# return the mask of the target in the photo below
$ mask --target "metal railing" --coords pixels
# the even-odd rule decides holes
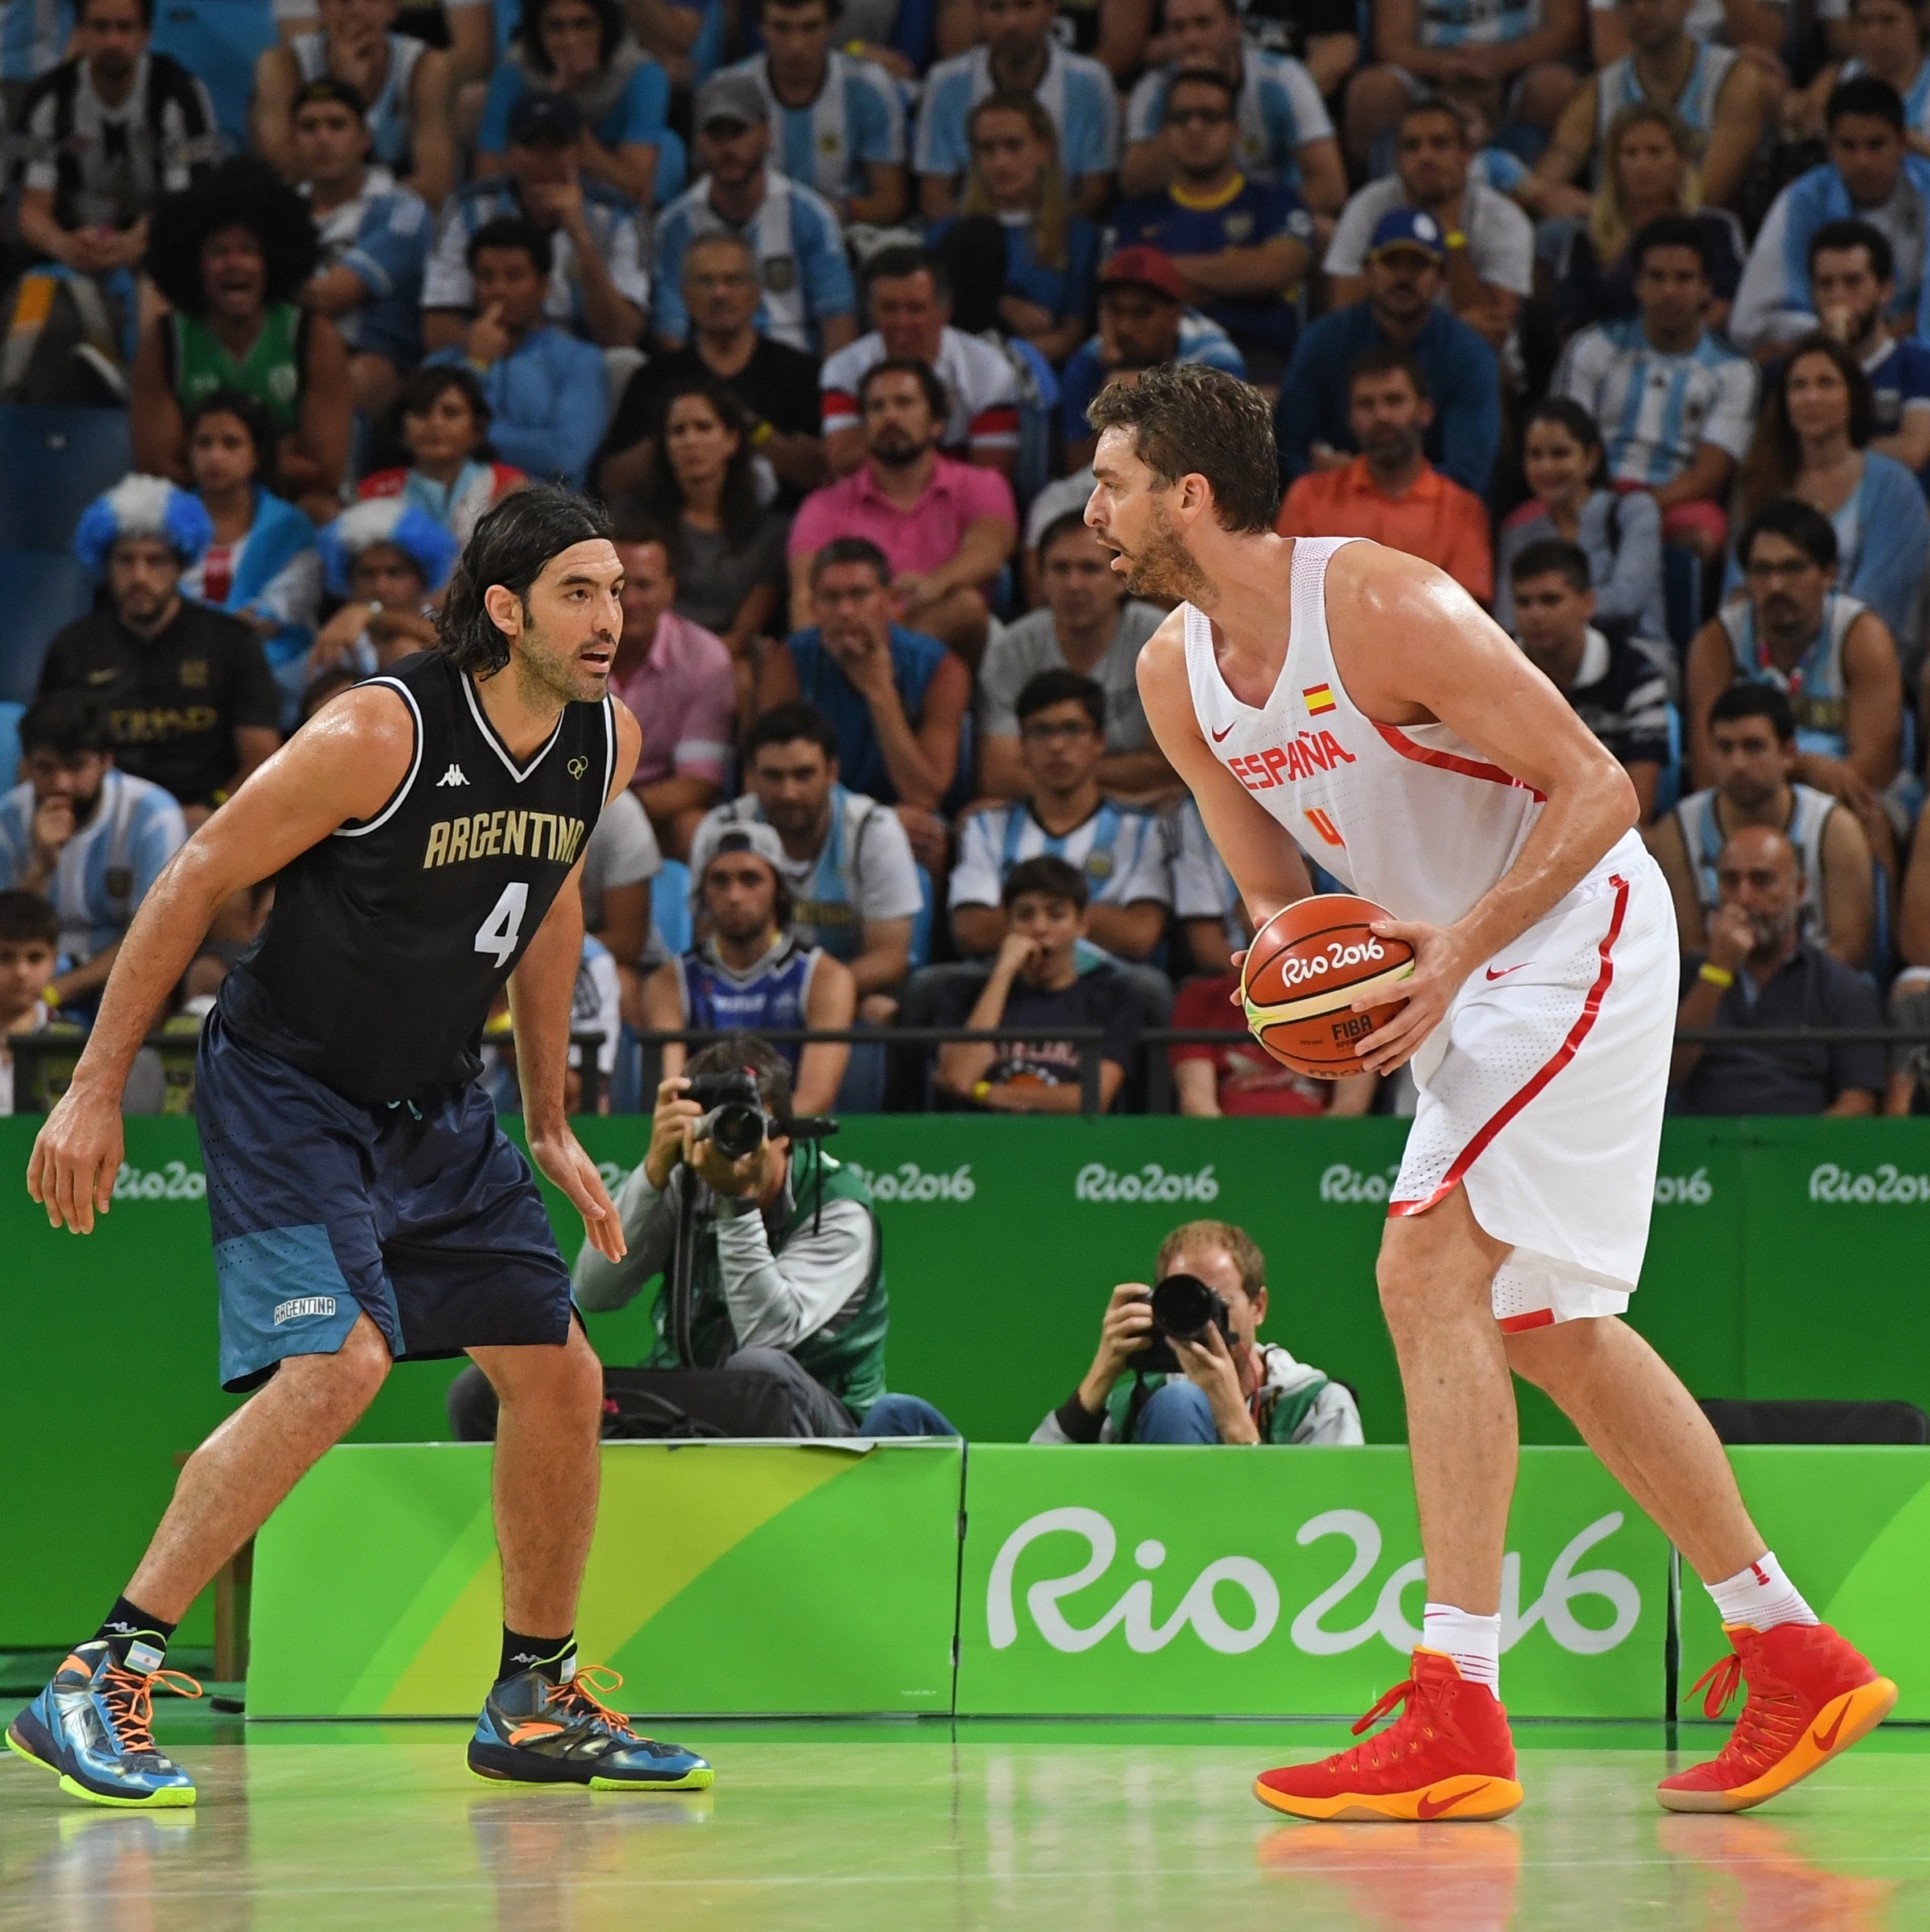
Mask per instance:
[[[1079,1069],[1080,1115],[1102,1113],[1101,1049],[1107,1036],[1101,1027],[1009,1026],[978,1030],[959,1026],[918,1026],[759,1030],[754,1037],[773,1045],[837,1044],[880,1047],[888,1051],[928,1050],[948,1043],[1054,1042],[1074,1047]],[[1674,1037],[1677,1045],[1746,1045],[1755,1047],[1865,1044],[1930,1047],[1930,1030],[1854,1028],[1680,1029]],[[1147,1113],[1169,1113],[1172,1096],[1169,1047],[1191,1045],[1229,1046],[1247,1036],[1227,1028],[1143,1028],[1137,1035]],[[15,1060],[15,1105],[20,1113],[37,1112],[41,1061],[77,1052],[81,1039],[42,1033],[14,1036],[6,1043]],[[734,1036],[740,1030],[691,1028],[625,1030],[623,1039],[649,1051],[677,1042],[697,1049]],[[600,1032],[571,1033],[569,1043],[581,1049],[582,1111],[599,1112],[605,1080],[596,1059],[605,1038]],[[155,1033],[142,1044],[177,1055],[193,1051],[193,1036]],[[483,1043],[513,1056],[513,1034],[507,1032],[489,1034]],[[647,1089],[641,1097],[641,1111],[649,1112],[651,1096]]]

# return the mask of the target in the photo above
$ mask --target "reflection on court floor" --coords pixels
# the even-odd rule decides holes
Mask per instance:
[[[1252,1802],[1246,1787],[1256,1769],[1339,1743],[1338,1728],[1310,1725],[962,1724],[683,1727],[720,1769],[714,1793],[668,1796],[491,1790],[467,1776],[457,1726],[271,1724],[244,1728],[188,1714],[159,1728],[201,1782],[197,1810],[146,1815],[81,1809],[17,1759],[0,1765],[0,1932],[853,1932],[1045,1927],[1048,1932],[1902,1932],[1930,1922],[1930,1735],[1891,1729],[1768,1812],[1735,1818],[1670,1816],[1654,1807],[1652,1784],[1668,1767],[1660,1731],[1624,1725],[1524,1731],[1524,1808],[1504,1825],[1284,1826]],[[1684,1730],[1685,1750],[1713,1747],[1714,1728]]]

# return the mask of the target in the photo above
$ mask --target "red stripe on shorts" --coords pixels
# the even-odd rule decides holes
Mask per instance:
[[[1540,1310],[1501,1319],[1497,1325],[1502,1334],[1511,1334],[1553,1323],[1555,1318],[1552,1307]]]
[[[1440,1202],[1458,1185],[1475,1160],[1499,1133],[1554,1077],[1574,1056],[1594,1026],[1614,976],[1612,948],[1623,923],[1629,893],[1628,881],[1617,874],[1610,877],[1615,895],[1610,924],[1598,948],[1599,968],[1578,1018],[1553,1056],[1480,1128],[1451,1165],[1437,1188],[1427,1198],[1389,1202],[1388,1216],[1411,1216],[1425,1212]]]
[[[1376,730],[1388,745],[1403,757],[1417,762],[1474,778],[1529,791],[1537,803],[1545,803],[1546,795],[1498,766],[1421,745],[1397,729],[1374,720]]]

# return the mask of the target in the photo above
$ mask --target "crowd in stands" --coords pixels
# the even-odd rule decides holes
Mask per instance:
[[[217,99],[146,0],[60,0],[0,76],[10,171],[0,402],[126,410],[134,471],[87,511],[74,543],[99,592],[45,650],[0,806],[0,881],[6,918],[10,1034],[87,1019],[139,894],[183,837],[343,686],[429,645],[454,557],[488,506],[530,478],[561,479],[608,501],[628,580],[614,684],[644,732],[634,786],[590,842],[579,1018],[614,1075],[621,1034],[716,1029],[869,1034],[780,1045],[800,1113],[842,1105],[1071,1112],[1090,1100],[1090,1058],[1054,1030],[1096,1038],[1099,1104],[1207,1114],[1400,1108],[1403,1081],[1303,1082],[1251,1046],[1227,997],[1245,914],[1140,708],[1133,663],[1163,612],[1128,597],[1085,525],[1095,394],[1171,361],[1240,373],[1276,396],[1284,535],[1370,537],[1431,560],[1495,617],[1631,773],[1682,926],[1684,1029],[1737,1036],[1680,1048],[1676,1104],[1699,1113],[1912,1111],[1930,1104],[1930,1046],[1750,1044],[1772,1029],[1930,1026],[1930,841],[1916,837],[1930,705],[1923,679],[1930,564],[1930,18],[1895,0],[1806,8],[1619,0],[1449,8],[1402,0],[274,0],[248,100]],[[262,920],[263,894],[225,913],[183,989],[190,1019]],[[891,1051],[893,1026],[1026,1030],[1013,1039]],[[1145,1034],[1224,1034],[1148,1051]]]

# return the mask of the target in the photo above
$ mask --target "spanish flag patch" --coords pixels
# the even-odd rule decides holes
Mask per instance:
[[[1322,683],[1304,689],[1302,694],[1309,715],[1318,716],[1335,709],[1336,703],[1329,684]]]

